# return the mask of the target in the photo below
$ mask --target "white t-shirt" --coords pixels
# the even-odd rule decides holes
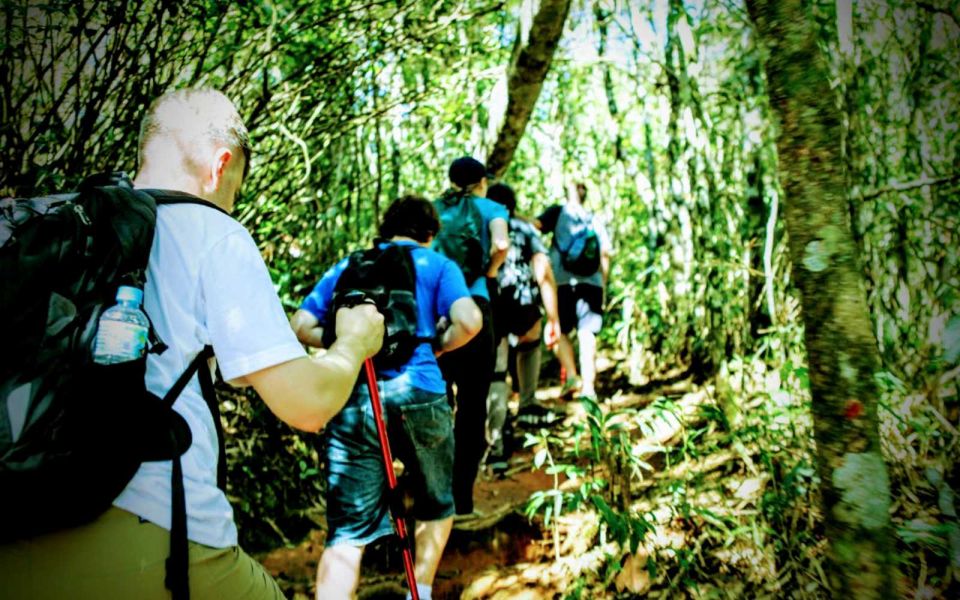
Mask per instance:
[[[306,355],[288,322],[265,265],[249,233],[236,220],[212,208],[190,204],[159,206],[156,231],[150,256],[144,293],[144,307],[161,339],[170,347],[160,355],[149,354],[145,380],[148,390],[162,398],[205,345],[212,345],[223,377],[228,381]],[[193,377],[173,406],[185,418],[192,432],[193,444],[182,457],[187,515],[187,536],[192,541],[220,549],[238,544],[232,508],[217,484],[218,444],[212,416],[201,394],[198,377]],[[169,530],[171,521],[171,461],[145,462],[113,504]]]

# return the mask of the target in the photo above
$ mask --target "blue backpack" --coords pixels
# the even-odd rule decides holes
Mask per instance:
[[[600,245],[599,238],[591,222],[578,219],[580,226],[570,235],[566,245],[562,246],[557,242],[557,247],[560,253],[561,261],[565,270],[574,275],[589,277],[596,273],[600,267]]]

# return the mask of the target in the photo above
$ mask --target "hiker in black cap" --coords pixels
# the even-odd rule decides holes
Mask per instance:
[[[461,267],[473,298],[483,314],[483,326],[479,334],[463,347],[440,357],[440,366],[447,384],[448,399],[456,406],[455,429],[455,449],[453,489],[457,515],[473,513],[473,487],[486,446],[485,431],[486,401],[494,369],[494,335],[487,279],[496,277],[510,246],[508,231],[508,212],[503,206],[485,198],[488,185],[488,175],[484,165],[472,157],[461,157],[452,162],[449,171],[451,186],[435,203],[441,218],[441,229],[434,243],[435,249],[453,260]]]

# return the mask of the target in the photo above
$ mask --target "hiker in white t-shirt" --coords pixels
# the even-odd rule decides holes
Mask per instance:
[[[612,247],[609,235],[601,219],[586,208],[587,188],[583,182],[568,184],[566,203],[547,208],[535,221],[542,232],[553,234],[550,254],[557,285],[558,306],[561,334],[556,350],[557,357],[568,377],[561,394],[575,393],[580,397],[596,399],[596,338],[602,327],[606,286],[609,272]],[[587,251],[574,258],[577,251],[590,246],[585,243],[578,244],[578,238],[584,240],[593,236],[592,261],[586,259]],[[577,353],[570,337],[575,330],[577,337]],[[580,373],[578,377],[575,355],[579,356]]]
[[[153,103],[141,124],[137,188],[164,190],[184,203],[160,206],[144,292],[144,308],[168,350],[148,357],[146,379],[149,391],[162,397],[203,348],[211,345],[223,378],[235,386],[251,385],[278,418],[301,430],[318,431],[334,416],[349,398],[364,360],[379,351],[383,334],[383,317],[370,305],[341,310],[336,315],[337,341],[321,359],[309,358],[291,329],[262,258],[250,234],[229,214],[249,165],[248,134],[234,106],[223,94],[210,90],[181,90],[166,94]],[[0,578],[6,598],[135,598],[139,600],[172,597],[165,585],[165,562],[170,552],[171,506],[171,461],[144,462],[110,509],[90,524],[0,546]],[[181,459],[185,492],[189,566],[189,591],[192,598],[282,599],[283,593],[262,567],[239,548],[232,508],[217,481],[219,453],[216,423],[201,394],[199,378],[193,376],[173,407],[189,424],[193,443]]]

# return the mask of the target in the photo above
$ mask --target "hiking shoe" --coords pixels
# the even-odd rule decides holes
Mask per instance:
[[[455,523],[474,520],[483,518],[487,516],[486,513],[474,508],[471,512],[462,514],[458,513],[453,516],[453,519]]]
[[[505,448],[502,440],[498,447],[496,446],[492,447],[485,457],[484,464],[495,475],[501,475],[509,469],[509,463],[512,453],[512,449]]]
[[[562,419],[563,415],[559,414],[551,409],[538,404],[530,404],[519,409],[516,419],[519,424],[529,426],[540,426],[549,425]]]
[[[572,395],[580,390],[581,386],[581,381],[578,375],[567,379],[561,388],[560,395],[561,398]]]
[[[594,403],[599,403],[598,395],[594,392],[595,393],[590,393],[584,394],[582,393],[577,395],[577,400],[585,400],[590,401]]]
[[[509,461],[503,460],[499,460],[486,463],[486,467],[490,470],[490,475],[498,479],[504,479],[510,467]]]

